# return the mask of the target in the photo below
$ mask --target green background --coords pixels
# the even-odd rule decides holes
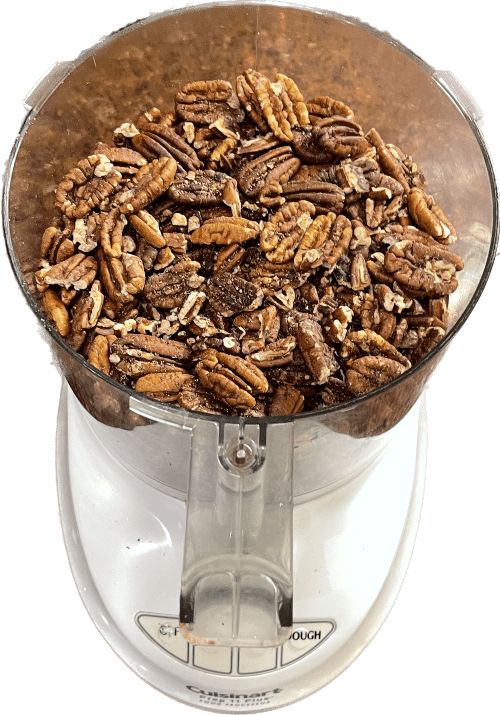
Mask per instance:
[[[287,710],[293,715],[305,712],[382,713],[386,715],[427,713],[489,713],[498,704],[498,481],[498,379],[500,280],[498,264],[474,313],[453,344],[427,391],[429,438],[426,493],[420,529],[408,575],[392,613],[373,643],[343,675],[321,692]],[[4,656],[2,700],[9,714],[48,711],[54,714],[119,711],[123,715],[189,711],[146,686],[113,654],[90,621],[74,587],[61,538],[54,480],[54,437],[60,379],[50,364],[49,350],[37,336],[35,321],[20,295],[3,252],[0,256],[2,321],[1,366],[3,406],[2,453],[2,651]],[[418,3],[319,0],[309,3],[359,17],[399,39],[438,69],[451,69],[475,98],[485,114],[484,133],[498,171],[500,165],[498,39],[499,6],[485,0],[468,4],[423,0]],[[71,59],[111,31],[149,13],[170,7],[155,0],[137,0],[33,3],[25,0],[0,11],[3,100],[0,112],[0,162],[6,159],[23,117],[22,99],[46,69],[56,61]]]

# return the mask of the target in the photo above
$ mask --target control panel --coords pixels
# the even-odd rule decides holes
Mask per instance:
[[[214,646],[194,645],[186,640],[180,632],[178,617],[144,613],[138,613],[135,620],[138,626],[144,634],[164,651],[179,661],[197,669],[218,674],[239,676],[256,674],[278,670],[302,658],[320,646],[335,631],[335,624],[333,620],[294,621],[291,635],[284,644],[276,648]]]

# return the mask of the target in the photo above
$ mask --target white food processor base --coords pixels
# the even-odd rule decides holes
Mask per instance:
[[[179,632],[179,598],[185,532],[186,502],[168,494],[161,484],[138,478],[116,461],[97,438],[92,427],[93,418],[84,410],[67,385],[63,382],[57,429],[57,480],[63,534],[72,572],[83,603],[100,633],[125,664],[150,685],[177,700],[204,709],[219,712],[260,712],[293,703],[320,689],[344,671],[365,648],[381,626],[395,602],[408,567],[418,527],[424,488],[427,439],[425,394],[391,433],[390,447],[371,466],[369,474],[362,474],[321,496],[294,505],[293,527],[294,533],[293,570],[294,578],[293,631],[289,640],[277,648],[216,647],[189,644]]]

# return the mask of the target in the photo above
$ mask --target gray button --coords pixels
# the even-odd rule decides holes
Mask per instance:
[[[146,614],[141,614],[137,616],[136,621],[140,628],[155,642],[159,645],[171,655],[185,663],[189,663],[189,644],[179,631],[179,618],[161,616]]]
[[[232,648],[224,646],[201,646],[197,645],[193,647],[194,654],[193,657],[193,665],[198,668],[217,673],[230,674],[232,670]]]
[[[278,668],[278,649],[274,648],[245,648],[238,648],[238,674],[253,674],[265,672]]]
[[[333,631],[335,627],[334,623],[329,620],[324,622],[295,622],[292,633],[288,641],[283,644],[282,651],[281,665],[284,666],[302,657],[313,650],[323,642]]]

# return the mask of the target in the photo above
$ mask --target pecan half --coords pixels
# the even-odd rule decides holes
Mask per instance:
[[[216,396],[230,406],[236,409],[243,409],[255,407],[256,401],[252,393],[265,393],[268,389],[268,382],[261,370],[244,359],[209,349],[200,354],[200,360],[195,369],[196,374],[204,387],[213,391]]]
[[[460,257],[441,247],[428,245],[418,240],[403,240],[391,246],[385,255],[384,268],[399,283],[416,296],[434,298],[454,292],[458,286],[456,272],[463,269],[463,262]]]
[[[259,233],[259,224],[253,221],[240,217],[218,217],[220,218],[209,219],[191,234],[190,239],[192,243],[201,244],[211,244],[228,245],[247,241],[256,238]]]
[[[200,263],[187,258],[178,260],[166,268],[162,273],[148,277],[145,283],[143,291],[144,295],[152,305],[159,308],[170,309],[182,306],[189,295],[203,283],[205,279],[198,274]]]
[[[109,202],[109,198],[119,183],[122,177],[107,157],[102,154],[95,154],[80,161],[74,169],[67,173],[56,189],[55,206],[70,219],[82,218],[96,207],[104,207]]]
[[[208,81],[196,81],[185,84],[180,92],[175,96],[175,109],[179,117],[196,125],[209,125],[222,118],[227,126],[232,126],[243,121],[244,117],[244,112],[230,82],[223,80],[210,80]]]
[[[282,186],[296,173],[300,166],[300,160],[293,153],[289,146],[280,146],[269,151],[246,163],[237,171],[235,176],[241,191],[251,198],[256,198],[266,191],[265,186],[277,183]]]
[[[420,189],[416,188],[412,188],[408,195],[408,209],[417,226],[441,243],[446,244],[451,244],[456,240],[457,236],[454,228],[443,212],[436,204],[433,198]]]
[[[313,378],[314,384],[324,384],[328,379],[331,372],[335,372],[339,367],[332,358],[331,352],[324,340],[321,328],[317,322],[309,318],[299,320],[296,332],[297,343],[307,367]]]
[[[192,205],[202,207],[216,206],[221,204],[223,200],[224,189],[230,178],[226,173],[209,170],[195,171],[173,181],[168,188],[168,194],[177,204]]]
[[[290,336],[280,339],[273,343],[268,344],[265,348],[256,351],[248,355],[246,359],[261,368],[270,368],[285,365],[291,363],[293,358],[292,353],[296,346],[297,342],[295,336]]]
[[[116,203],[120,206],[120,210],[125,214],[135,213],[145,208],[162,194],[166,192],[175,175],[177,167],[177,163],[174,159],[167,157],[162,157],[159,159],[155,159],[139,169],[131,180],[130,185],[118,194],[115,199]]]
[[[316,217],[306,230],[301,240],[294,258],[294,266],[299,270],[306,270],[318,267],[323,262],[323,247],[330,235],[331,228],[335,218],[335,213],[327,213]]]
[[[273,396],[269,409],[269,415],[273,416],[295,414],[302,412],[304,405],[304,397],[302,393],[291,385],[285,385],[287,384],[279,386]]]
[[[150,161],[163,157],[175,159],[180,172],[188,172],[193,170],[200,169],[203,165],[201,161],[198,157],[193,147],[171,128],[162,124],[154,123],[150,123],[141,127],[141,133],[132,137],[133,146]]]
[[[35,275],[37,285],[43,286],[58,285],[69,290],[83,290],[88,287],[95,277],[97,272],[97,263],[94,257],[78,252],[59,263],[49,267],[40,269]]]
[[[260,248],[266,252],[268,260],[273,263],[286,263],[294,257],[295,250],[302,238],[306,229],[311,223],[315,210],[314,205],[306,201],[291,202],[282,206],[265,225],[260,234]]]
[[[261,288],[248,281],[236,275],[224,272],[215,274],[206,289],[207,296],[211,306],[223,316],[228,317],[240,312],[253,311],[261,305],[264,295]]]

